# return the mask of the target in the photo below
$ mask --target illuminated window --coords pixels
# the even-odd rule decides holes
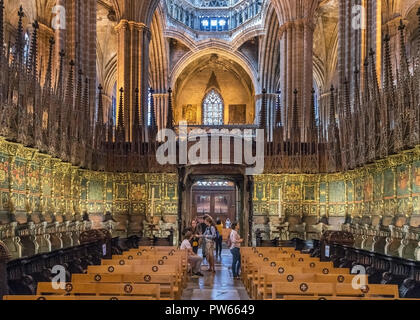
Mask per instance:
[[[219,93],[212,89],[207,95],[204,100],[203,105],[203,124],[212,126],[213,125],[224,125],[223,114],[224,114],[223,109],[223,102],[221,97]]]

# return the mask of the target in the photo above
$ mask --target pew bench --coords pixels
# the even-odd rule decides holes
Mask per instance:
[[[142,297],[148,297],[156,298],[156,300],[160,300],[160,284],[140,284],[118,283],[66,283],[63,290],[62,288],[57,289],[53,288],[52,282],[39,282],[37,288],[37,295],[42,296],[48,295],[65,296],[74,296],[78,295],[85,296],[109,296],[113,297],[124,296],[136,297],[141,300]]]
[[[74,274],[72,277],[72,283],[118,283],[141,284],[160,284],[160,300],[179,300],[182,294],[182,290],[178,285],[177,287],[176,278],[174,274],[164,274],[161,273],[157,274],[89,274]]]

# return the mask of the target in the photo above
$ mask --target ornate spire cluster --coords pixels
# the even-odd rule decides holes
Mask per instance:
[[[23,19],[25,15],[22,6],[18,12],[18,31],[13,53],[13,62],[9,63],[4,50],[0,51],[0,69],[7,75],[0,78],[0,90],[6,90],[8,94],[0,95],[0,134],[10,140],[32,147],[80,167],[94,170],[148,172],[153,171],[147,166],[154,166],[153,159],[147,152],[156,150],[154,138],[157,132],[157,125],[153,103],[152,108],[151,126],[145,127],[140,118],[145,116],[140,113],[140,92],[136,88],[136,110],[133,131],[129,132],[124,113],[124,100],[125,90],[121,87],[117,124],[111,119],[108,124],[104,120],[103,87],[99,84],[98,91],[97,106],[90,105],[90,83],[93,79],[88,79],[82,70],[75,71],[75,61],[65,62],[65,51],[59,52],[59,66],[56,82],[53,84],[54,38],[50,38],[48,57],[43,60],[48,62],[42,85],[37,63],[38,59],[38,23],[34,21],[29,56],[24,62],[24,38]],[[0,0],[0,43],[4,42],[3,18],[4,0]]]

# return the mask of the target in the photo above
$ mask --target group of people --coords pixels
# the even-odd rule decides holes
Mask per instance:
[[[193,275],[200,277],[204,275],[201,272],[201,266],[205,258],[209,265],[209,272],[215,273],[215,259],[217,258],[221,259],[223,244],[223,231],[224,227],[222,222],[219,218],[215,221],[210,215],[206,215],[202,218],[199,218],[192,221],[191,226],[184,231],[184,239],[181,245],[181,250],[188,250],[188,260],[192,268]],[[232,270],[233,276],[235,279],[239,279],[240,266],[241,261],[240,248],[243,241],[239,235],[239,225],[237,222],[231,223],[229,219],[226,222],[226,228],[231,230],[227,243],[233,257]],[[197,254],[201,245],[202,251],[202,257]]]

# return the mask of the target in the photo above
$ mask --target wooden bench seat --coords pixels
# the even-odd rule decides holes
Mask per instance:
[[[166,299],[180,299],[181,295],[181,289],[177,285],[176,278],[174,274],[165,274],[160,273],[156,274],[74,274],[72,277],[72,283],[119,283],[142,284],[160,284],[160,296],[161,300]]]
[[[135,296],[139,298],[144,297],[152,297],[158,300],[160,299],[160,284],[143,284],[109,283],[65,283],[65,289],[54,289],[51,282],[39,282],[37,288],[37,295],[75,295],[90,296],[88,295],[97,296]]]
[[[346,284],[338,283],[340,284],[326,283],[312,283],[306,282],[298,283],[272,282],[272,293],[270,298],[265,298],[268,300],[277,300],[279,295],[282,299],[286,296],[294,296],[331,297],[337,297],[350,298],[352,297],[386,299],[399,299],[398,286],[394,285],[366,285],[368,289],[364,288],[355,290],[351,284]]]

